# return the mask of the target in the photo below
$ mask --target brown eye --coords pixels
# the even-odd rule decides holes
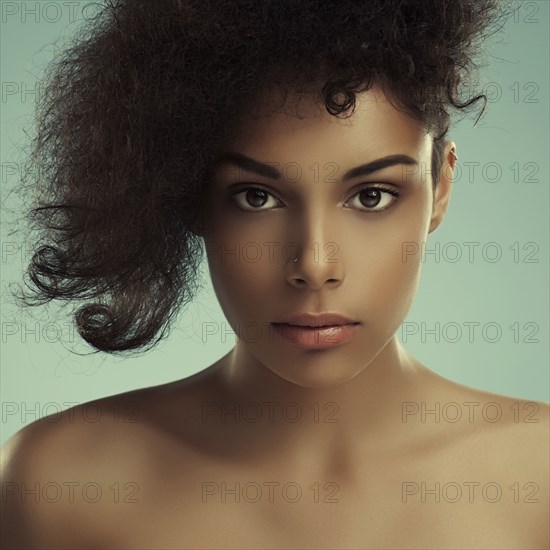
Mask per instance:
[[[378,187],[374,187],[370,186],[361,190],[352,197],[352,199],[359,198],[359,205],[355,206],[363,213],[375,213],[380,212],[389,208],[399,200],[399,192],[392,188]]]
[[[266,210],[270,208],[261,208],[267,203],[269,198],[275,198],[269,193],[259,188],[249,187],[240,190],[231,195],[232,200],[237,203],[238,207],[244,210]]]
[[[359,193],[360,201],[365,207],[369,208],[373,208],[377,206],[380,202],[382,198],[382,192],[377,189],[368,189],[362,191]]]
[[[245,198],[246,202],[252,206],[256,207],[260,207],[264,205],[267,199],[267,193],[261,190],[249,190],[245,192]]]

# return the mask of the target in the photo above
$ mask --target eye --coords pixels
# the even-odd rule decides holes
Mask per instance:
[[[358,209],[363,213],[376,213],[388,209],[393,204],[399,200],[400,193],[393,188],[377,185],[373,186],[371,185],[362,189],[351,198],[359,197],[359,205],[353,207]],[[235,192],[231,194],[231,198],[237,205],[241,209],[247,211],[262,211],[277,207],[272,205],[265,208],[261,208],[267,205],[270,199],[282,204],[280,200],[275,197],[269,192],[259,187],[247,186],[239,189]],[[351,199],[345,203],[347,206]]]
[[[358,209],[363,213],[377,213],[389,208],[399,200],[400,193],[393,188],[387,187],[380,185],[364,187],[351,198],[359,197],[359,204]]]
[[[269,198],[275,199],[275,197],[270,193],[258,187],[245,187],[231,194],[231,198],[237,205],[241,209],[249,211],[257,211],[268,210],[271,208],[260,208],[266,205],[265,204],[269,202]]]

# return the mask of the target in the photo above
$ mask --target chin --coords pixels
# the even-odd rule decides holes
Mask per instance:
[[[292,365],[292,368],[287,364],[278,369],[276,365],[270,366],[269,362],[266,365],[273,374],[295,385],[305,388],[317,390],[335,388],[349,381],[359,374],[365,368],[365,364],[357,364],[355,370],[349,367],[343,368],[344,362],[335,360],[327,357],[327,361],[315,361],[309,362],[305,360],[299,365]]]

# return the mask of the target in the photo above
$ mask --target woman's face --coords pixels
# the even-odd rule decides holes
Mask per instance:
[[[277,375],[300,386],[317,388],[336,386],[354,377],[375,359],[395,335],[411,307],[421,272],[420,244],[439,223],[446,208],[450,184],[443,184],[433,200],[431,172],[432,142],[419,123],[394,108],[376,86],[357,96],[355,113],[348,119],[333,118],[319,103],[302,102],[299,114],[281,110],[275,113],[260,109],[259,116],[246,118],[225,148],[210,185],[208,224],[204,235],[213,287],[229,324],[239,337],[237,347],[245,346],[245,354]],[[286,339],[272,325],[291,313],[339,313],[358,323],[348,341],[327,347],[305,348]],[[352,172],[354,168],[399,155],[394,164],[357,175]],[[244,164],[234,154],[274,168],[271,178],[268,170],[255,170],[252,163]],[[318,338],[318,342],[336,342],[334,332]],[[287,328],[286,333],[292,340],[298,334]]]

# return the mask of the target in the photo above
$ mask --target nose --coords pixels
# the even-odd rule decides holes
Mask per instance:
[[[308,223],[303,233],[307,238],[298,240],[291,240],[286,248],[285,261],[286,278],[288,283],[298,289],[320,290],[324,285],[336,288],[342,284],[345,270],[343,264],[340,243],[330,237],[329,233],[334,234],[328,230],[328,220],[318,219],[314,222]]]

